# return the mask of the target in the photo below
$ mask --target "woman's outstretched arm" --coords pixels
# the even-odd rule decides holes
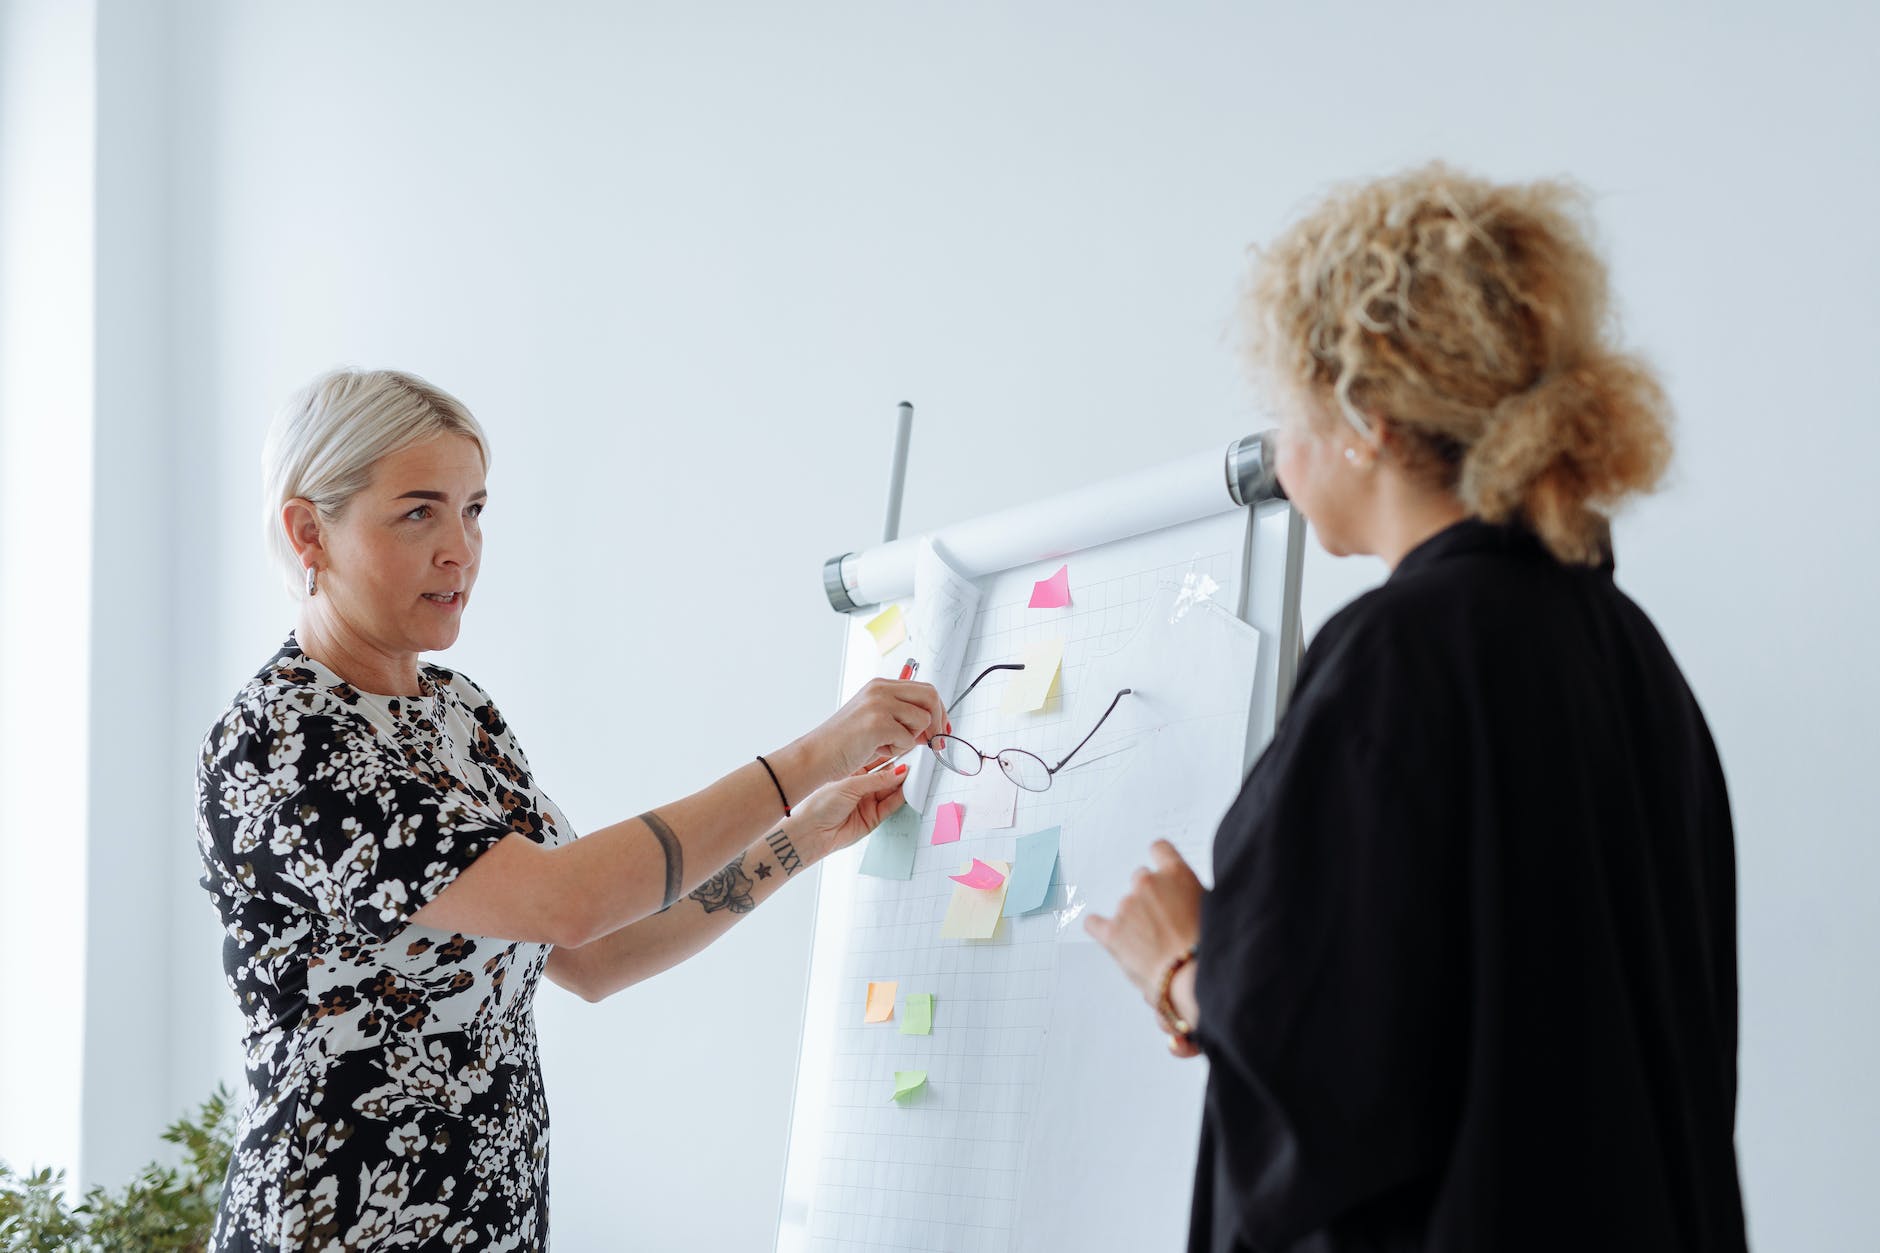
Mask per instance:
[[[904,803],[900,791],[905,766],[893,771],[849,778],[824,787],[672,907],[578,947],[557,947],[549,956],[546,973],[555,982],[587,1000],[595,1002],[688,959],[709,945],[804,869],[865,835]]]
[[[411,921],[442,930],[577,948],[675,904],[718,872],[775,825],[781,808],[776,787],[763,765],[753,760],[697,793],[551,849],[517,835],[507,836],[488,849],[412,917]],[[894,756],[943,731],[946,714],[936,691],[926,683],[873,680],[825,723],[769,758],[787,795],[805,795],[878,756]]]

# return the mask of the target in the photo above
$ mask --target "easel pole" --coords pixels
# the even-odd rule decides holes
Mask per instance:
[[[899,538],[899,533],[905,478],[909,454],[913,405],[904,401],[898,405],[895,439],[892,455],[884,528],[883,543],[891,542]]]

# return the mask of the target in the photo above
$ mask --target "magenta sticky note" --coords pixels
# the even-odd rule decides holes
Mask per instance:
[[[964,808],[962,804],[949,802],[939,807],[930,844],[937,845],[955,842],[960,839],[963,821]]]
[[[1068,578],[1068,566],[1064,565],[1047,579],[1035,582],[1028,608],[1058,608],[1070,605],[1070,592]]]
[[[965,887],[982,890],[996,888],[1005,881],[1005,876],[999,870],[979,859],[974,858],[970,868],[965,873],[948,876],[949,878]]]

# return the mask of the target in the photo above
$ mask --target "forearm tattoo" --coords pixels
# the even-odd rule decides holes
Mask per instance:
[[[689,895],[708,915],[723,909],[735,914],[746,914],[757,906],[752,894],[754,882],[744,869],[744,858],[740,857],[709,878]]]
[[[683,866],[681,845],[670,826],[652,810],[640,815],[640,820],[648,827],[660,844],[665,858],[665,888],[661,907],[662,911],[670,908],[679,898],[683,881]]]
[[[802,861],[790,840],[783,830],[779,829],[766,837],[765,841],[777,858],[787,877],[802,868]]]

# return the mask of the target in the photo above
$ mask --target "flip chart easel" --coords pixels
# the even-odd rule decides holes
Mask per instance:
[[[1299,584],[1305,524],[1277,490],[1269,436],[1253,437],[920,536],[898,538],[898,488],[882,545],[825,563],[824,590],[845,621],[840,698],[900,664],[902,647],[882,648],[865,625],[892,604],[917,624],[916,567],[939,556],[978,599],[965,634],[962,674],[1061,643],[1058,678],[1039,709],[1008,711],[999,674],[949,712],[958,735],[986,748],[1019,747],[1054,762],[1082,738],[1120,687],[1134,690],[1045,792],[1001,791],[1002,779],[933,770],[924,804],[819,867],[817,912],[777,1242],[780,1252],[1179,1248],[1185,1232],[1205,1063],[1171,1060],[1136,995],[1082,931],[1082,914],[1109,911],[1154,838],[1170,838],[1206,877],[1213,828],[1284,708],[1299,651]],[[1042,909],[1000,919],[990,939],[943,939],[940,928],[970,860],[1011,868],[1020,837],[1057,829],[1060,851]],[[907,878],[862,874],[872,841],[912,841]],[[1069,604],[1031,608],[1033,587],[1067,568]],[[957,842],[932,844],[941,806],[961,804],[966,825]],[[878,997],[890,981],[902,999],[884,1021]],[[903,407],[898,443],[904,458],[910,409]]]

